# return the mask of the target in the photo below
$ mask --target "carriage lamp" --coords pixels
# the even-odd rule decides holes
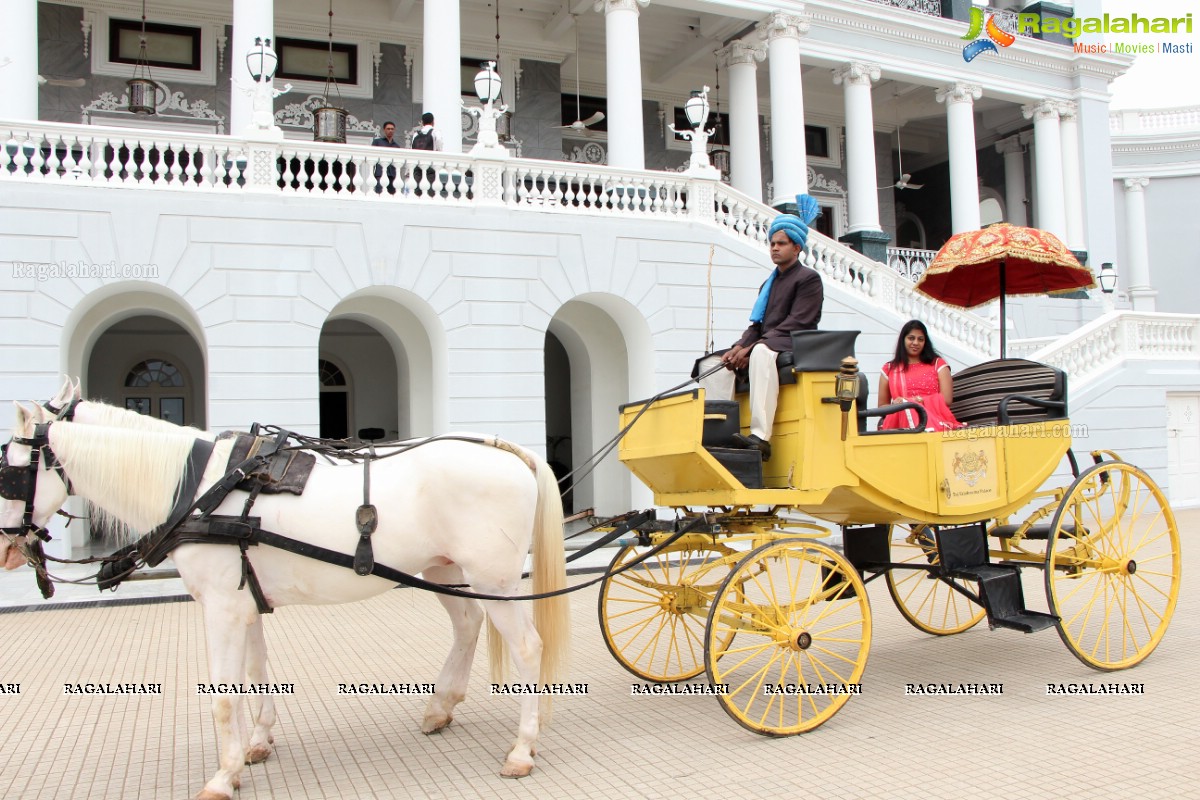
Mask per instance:
[[[709,90],[709,86],[704,86],[702,90],[694,90],[684,106],[684,112],[691,129],[679,130],[672,124],[668,126],[670,130],[681,138],[691,142],[692,153],[685,174],[716,179],[720,177],[720,173],[711,164],[707,151],[707,141],[714,131],[703,129],[711,110],[707,95]]]
[[[842,413],[841,440],[845,441],[847,437],[848,417],[852,405],[858,394],[859,378],[858,361],[852,357],[847,357],[842,360],[840,370],[836,378],[835,389],[835,394]]]
[[[1103,294],[1110,295],[1114,293],[1117,282],[1117,272],[1112,262],[1104,262],[1097,276],[1097,280]]]

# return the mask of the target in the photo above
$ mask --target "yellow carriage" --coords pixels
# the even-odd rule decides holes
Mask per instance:
[[[854,331],[807,331],[793,334],[793,352],[784,364],[770,460],[763,464],[759,452],[721,447],[749,416],[744,393],[736,403],[706,402],[701,389],[625,405],[622,420],[621,460],[654,491],[657,505],[673,507],[690,532],[604,582],[599,599],[600,624],[610,651],[625,668],[646,681],[674,682],[705,674],[726,711],[744,727],[769,735],[795,734],[818,727],[859,692],[870,646],[872,618],[864,583],[883,576],[900,614],[920,630],[941,636],[965,631],[987,616],[990,625],[1031,632],[1054,626],[1065,644],[1081,661],[1101,671],[1131,667],[1147,657],[1162,638],[1174,610],[1181,577],[1177,523],[1161,491],[1145,472],[1103,451],[1091,453],[1095,463],[1080,472],[1072,453],[1065,375],[1055,368],[1010,358],[970,367],[955,376],[955,415],[969,427],[954,431],[869,431],[867,422],[899,408],[868,409],[866,384],[853,365]],[[1026,609],[1020,573],[1029,566],[1043,569],[1049,612]],[[648,526],[612,560],[613,571],[667,540],[669,533]],[[1067,486],[1041,488],[1067,457],[1075,478]],[[840,527],[841,549],[819,542],[833,533]]]

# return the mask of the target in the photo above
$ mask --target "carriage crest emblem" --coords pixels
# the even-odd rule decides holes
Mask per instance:
[[[981,480],[987,477],[988,461],[986,453],[982,450],[956,453],[953,460],[953,471],[956,477],[972,488]]]

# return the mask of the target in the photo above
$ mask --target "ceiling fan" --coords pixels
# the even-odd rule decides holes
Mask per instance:
[[[38,74],[38,85],[45,85],[74,88],[82,87],[85,83],[85,78],[79,78],[73,79],[46,77]]]
[[[569,125],[555,126],[561,129],[568,130],[581,135],[587,135],[589,127],[603,120],[605,116],[603,112],[597,111],[586,120],[582,119],[581,111],[579,70],[580,58],[579,33],[579,18],[572,13],[575,35],[575,71],[576,105],[576,120]]]
[[[900,176],[895,183],[879,188],[900,190],[909,189],[917,190],[922,188],[924,184],[911,183],[912,174],[904,172],[902,161],[902,145],[900,132],[902,125],[899,119],[898,99],[899,95],[898,90],[894,95],[894,107],[896,111],[897,166]]]

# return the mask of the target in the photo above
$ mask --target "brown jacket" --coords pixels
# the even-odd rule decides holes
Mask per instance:
[[[823,301],[823,283],[818,272],[802,265],[797,261],[791,267],[777,275],[771,289],[763,321],[751,324],[734,346],[749,346],[761,341],[771,349],[780,352],[791,351],[791,331],[816,329],[821,317]]]

